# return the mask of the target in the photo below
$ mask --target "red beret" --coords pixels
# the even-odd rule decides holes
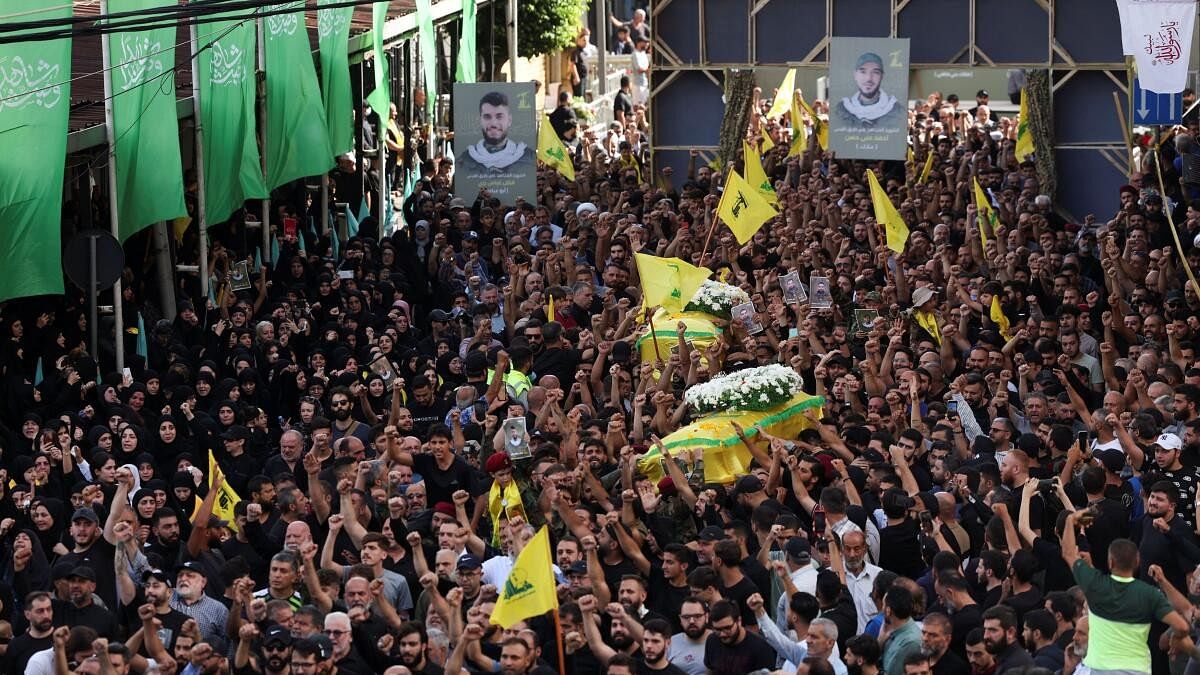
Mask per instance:
[[[1136,195],[1139,191],[1131,185],[1126,184],[1119,187],[1119,193],[1125,193],[1127,192]]]
[[[667,496],[671,496],[678,493],[672,478],[669,476],[665,476],[658,482],[657,486],[660,493]]]
[[[456,517],[456,509],[452,503],[442,501],[444,502],[439,502],[434,505],[434,511],[451,517],[452,518]]]
[[[510,470],[512,467],[512,462],[509,456],[506,452],[501,451],[490,455],[486,461],[484,468],[487,473],[492,474],[505,470]]]

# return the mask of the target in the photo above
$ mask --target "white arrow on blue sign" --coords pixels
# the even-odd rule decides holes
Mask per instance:
[[[1140,84],[1140,80],[1135,77],[1133,91],[1133,123],[1140,125],[1172,125],[1179,124],[1183,112],[1182,93],[1163,94],[1143,89]]]

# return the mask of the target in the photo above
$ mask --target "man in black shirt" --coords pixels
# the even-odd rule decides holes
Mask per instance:
[[[450,407],[450,402],[445,399],[435,395],[434,386],[426,376],[420,375],[413,379],[411,386],[411,396],[407,406],[412,415],[413,421],[412,434],[424,438],[433,425],[442,423]],[[431,494],[429,503],[435,503],[441,500],[433,500]],[[448,492],[446,501],[450,501]]]
[[[24,601],[24,616],[29,625],[26,631],[12,639],[5,654],[5,674],[10,675],[17,675],[25,672],[29,659],[34,653],[52,647],[52,634],[54,627],[54,615],[52,597],[48,592],[39,590],[28,594]]]
[[[427,490],[427,503],[436,504],[440,502],[453,503],[453,493],[459,490],[467,490],[474,498],[482,494],[475,472],[463,459],[455,454],[452,445],[452,435],[449,429],[440,423],[430,428],[428,438],[428,453],[413,454],[401,449],[397,438],[390,439],[390,455],[392,460],[411,467],[422,476]]]
[[[571,93],[565,90],[560,92],[558,99],[558,105],[549,115],[550,122],[559,138],[564,141],[573,140],[568,138],[568,131],[575,128],[577,124],[577,118],[571,106]]]
[[[633,108],[631,92],[631,82],[628,75],[623,75],[620,80],[620,88],[614,97],[614,119],[623,126],[628,121],[632,121],[633,117]]]
[[[76,626],[85,625],[95,629],[98,634],[111,640],[117,639],[119,632],[116,616],[108,610],[95,603],[93,595],[97,586],[97,579],[95,571],[90,566],[80,565],[73,569],[68,578],[70,602],[54,601],[54,623],[58,626]]]
[[[734,603],[728,600],[721,600],[713,604],[710,610],[710,624],[712,632],[705,645],[704,665],[712,675],[742,675],[761,669],[773,669],[776,663],[777,655],[774,649],[760,636],[745,629],[741,619],[742,610]]]
[[[966,662],[958,655],[949,650],[953,633],[951,621],[945,614],[935,612],[925,615],[922,621],[922,642],[924,650],[928,655],[933,675],[951,675],[966,672],[968,668]]]
[[[996,659],[996,673],[1003,673],[1012,668],[1018,668],[1033,664],[1033,659],[1021,646],[1017,640],[1017,617],[1012,609],[1003,605],[997,605],[984,612],[983,637],[984,648]]]
[[[539,380],[547,375],[553,375],[557,377],[560,383],[574,382],[575,372],[580,363],[580,352],[564,343],[562,334],[563,326],[555,320],[541,326],[541,332],[543,340],[543,349],[535,358],[533,362],[533,371]]]

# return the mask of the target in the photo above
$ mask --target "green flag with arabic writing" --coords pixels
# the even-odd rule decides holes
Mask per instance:
[[[0,285],[0,300],[63,292],[60,219],[70,99],[71,39],[0,44],[0,162],[0,254],[5,262],[5,280]],[[55,21],[72,17],[72,5],[61,0],[6,0],[6,7],[29,20]]]
[[[321,0],[317,14],[321,68],[321,88],[330,144],[335,156],[352,150],[354,146],[353,127],[354,110],[348,60],[348,43],[353,7],[324,7],[339,0]]]
[[[123,241],[153,223],[186,215],[175,88],[174,53],[177,42],[177,25],[165,21],[151,29],[116,33],[104,37],[109,45],[112,115],[111,161],[115,164],[119,239]],[[141,12],[175,5],[174,0],[109,0],[108,13]]]
[[[208,225],[223,223],[249,199],[261,199],[269,196],[263,178],[256,134],[256,85],[255,72],[256,38],[255,24],[249,21],[231,20],[197,25],[193,53],[197,54],[200,117],[202,125],[204,172],[205,215]]]
[[[333,157],[322,98],[318,84],[307,29],[305,25],[303,2],[286,3],[285,8],[295,8],[296,12],[264,17],[266,101],[266,185],[269,190],[299,178],[324,174],[333,166]]]

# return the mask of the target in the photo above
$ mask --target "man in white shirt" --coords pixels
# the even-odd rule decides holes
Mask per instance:
[[[784,562],[775,564],[777,574],[784,568],[787,572],[786,577],[781,573],[785,588],[778,601],[775,614],[776,625],[783,631],[788,630],[788,602],[794,592],[803,592],[815,596],[818,571],[813,564],[810,545],[807,539],[797,536],[788,540],[784,547],[785,558]]]
[[[867,623],[877,614],[878,609],[871,595],[875,580],[882,569],[866,560],[868,550],[865,534],[859,529],[855,528],[844,535],[842,539],[842,554],[844,559],[845,581],[855,605],[858,624],[857,630],[859,634],[863,632]]]

